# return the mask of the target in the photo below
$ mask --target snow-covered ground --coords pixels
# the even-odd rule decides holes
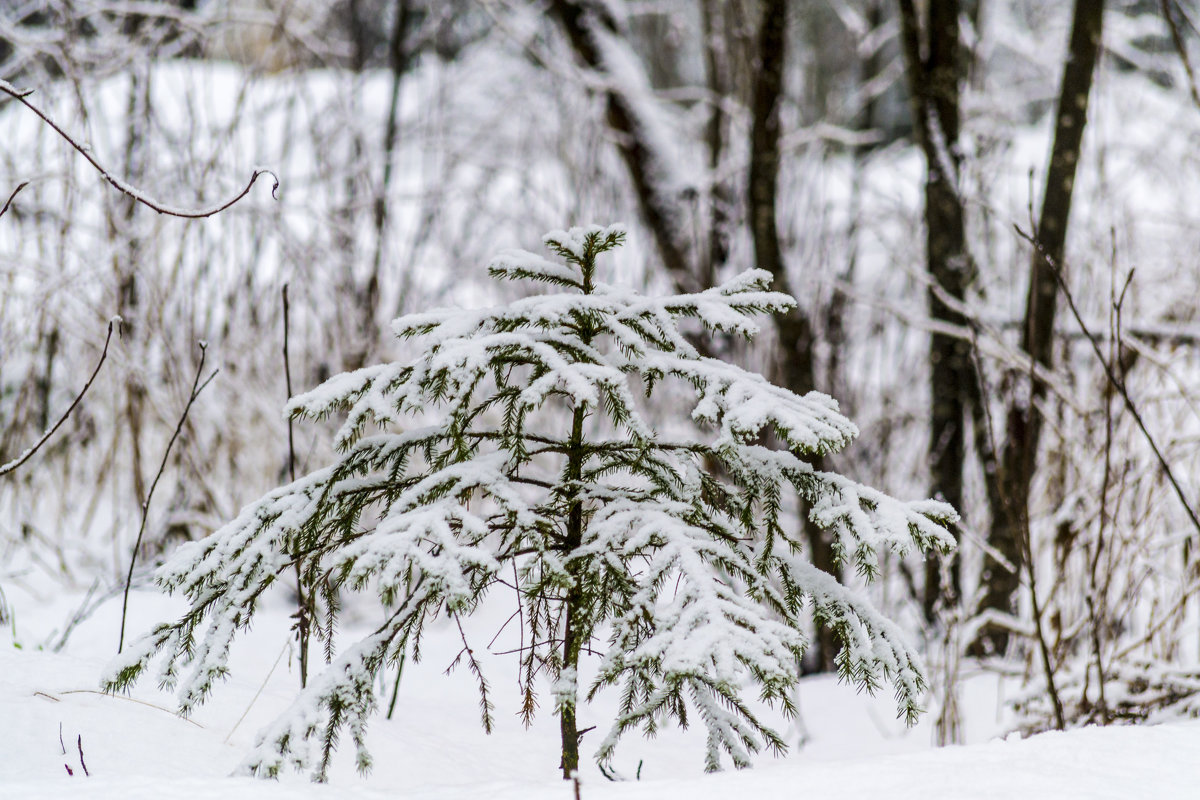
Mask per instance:
[[[574,789],[557,778],[557,729],[546,707],[528,731],[519,724],[512,656],[484,655],[497,707],[498,730],[490,736],[481,732],[472,680],[465,670],[442,674],[460,646],[457,630],[429,638],[424,661],[407,669],[392,719],[377,716],[368,733],[376,768],[363,780],[342,762],[327,786],[311,785],[295,774],[276,782],[228,777],[252,742],[256,730],[285,708],[296,689],[295,667],[290,662],[287,598],[276,597],[262,610],[254,630],[234,648],[231,677],[191,721],[172,715],[170,696],[141,685],[130,698],[98,694],[97,678],[114,649],[120,616],[120,597],[107,601],[75,628],[61,653],[38,649],[43,635],[64,624],[82,598],[34,594],[15,587],[8,591],[15,622],[0,640],[0,798],[334,798],[572,798]],[[789,742],[806,741],[783,758],[760,757],[755,770],[703,775],[700,733],[667,731],[651,742],[631,736],[618,752],[617,766],[633,779],[640,766],[642,779],[613,784],[589,765],[582,778],[582,798],[688,798],[922,798],[1191,798],[1200,793],[1200,723],[1087,730],[1002,741],[996,678],[979,675],[967,681],[964,700],[968,746],[933,749],[930,719],[909,730],[893,718],[891,698],[862,696],[828,678],[807,679],[800,692],[801,722],[785,728]],[[148,591],[131,595],[130,627],[135,634],[178,611],[179,603]],[[502,608],[478,618],[467,636],[479,639],[503,622]],[[583,714],[584,725],[604,724],[612,699],[603,698]],[[90,777],[82,774],[80,744]]]
[[[487,665],[499,726],[491,737],[480,730],[474,683],[465,669],[442,675],[460,647],[457,630],[429,638],[423,663],[408,666],[391,720],[377,714],[368,733],[376,768],[363,780],[342,762],[327,787],[312,786],[295,774],[275,783],[228,777],[264,726],[288,705],[297,688],[286,597],[276,597],[234,652],[231,677],[191,721],[171,714],[171,698],[145,681],[130,698],[98,694],[98,677],[115,650],[121,598],[110,598],[75,628],[61,652],[51,652],[83,596],[62,594],[41,582],[22,589],[23,575],[61,572],[53,558],[27,571],[23,563],[7,562],[4,586],[16,621],[0,634],[0,800],[12,798],[465,798],[571,798],[573,789],[557,778],[557,732],[546,691],[540,716],[528,731],[516,720],[516,682],[507,638],[488,644],[509,613],[496,607],[468,631]],[[966,680],[962,702],[967,746],[934,750],[931,718],[910,730],[895,720],[891,697],[866,698],[826,677],[802,684],[799,724],[779,723],[793,747],[785,758],[760,757],[754,771],[702,776],[702,734],[667,731],[650,743],[631,734],[618,752],[617,768],[642,780],[611,784],[589,763],[582,776],[583,798],[923,798],[1200,798],[1200,723],[1082,731],[1004,741],[1003,697],[1016,691],[983,674]],[[1131,319],[1195,324],[1197,269],[1193,194],[1198,171],[1192,105],[1153,86],[1128,90],[1129,77],[1116,74],[1095,105],[1072,232],[1074,260],[1107,280],[1111,228],[1121,236],[1121,265],[1137,263],[1140,277],[1126,307]],[[859,256],[862,294],[900,309],[923,308],[924,294],[896,264],[919,263],[910,224],[919,206],[920,169],[916,151],[895,149],[878,153],[866,168],[862,218],[870,221]],[[984,176],[970,195],[986,199],[1001,233],[986,252],[989,312],[999,321],[1020,316],[1025,293],[1008,290],[1027,263],[1009,255],[1018,242],[1008,229],[1029,203],[1030,167],[1044,164],[1048,119],[1017,132],[971,168]],[[518,163],[508,181],[551,201],[519,203],[503,180],[490,195],[458,187],[442,213],[453,220],[471,214],[474,246],[492,251],[494,235],[530,246],[522,231],[543,229],[529,208],[547,216],[587,211],[606,198],[562,199],[576,188],[550,168]],[[312,198],[321,197],[309,147],[297,140],[292,173],[286,157],[257,151],[250,143],[278,139],[261,131],[279,125],[295,85],[267,79],[243,116],[253,121],[221,155],[221,173],[239,177],[260,160],[278,166],[284,179],[280,213],[304,233],[329,214]],[[105,553],[116,553],[107,585],[124,565],[136,525],[124,524],[117,540],[78,529],[106,517],[78,496],[88,487],[67,483],[62,504],[76,516],[49,519],[60,557],[85,564],[76,574],[98,574]],[[910,336],[905,347],[869,344],[846,356],[848,383],[864,397],[864,445],[876,441],[871,400],[911,377],[904,367],[924,357],[924,338]],[[242,77],[221,67],[154,82],[158,114],[175,119],[167,98],[214,97],[222,109]],[[130,638],[178,612],[180,605],[149,592],[133,593]],[[239,216],[208,221],[215,243],[214,272],[250,262],[243,239],[221,233]],[[117,122],[96,125],[98,151],[118,152],[124,80],[106,88],[96,113],[111,109]],[[842,207],[851,182],[836,170],[819,172],[793,159],[791,185],[821,186]],[[508,111],[505,99],[529,91],[525,82],[505,81],[511,88],[486,101],[495,83],[454,101],[488,124],[487,108]],[[488,129],[495,152],[505,152],[518,135],[551,150],[506,112],[497,124],[458,125],[463,133]],[[302,84],[312,109],[298,112],[319,117],[345,87],[325,75]],[[432,295],[450,282],[465,294],[472,288],[455,270],[426,269]],[[1195,419],[1188,413],[1169,427],[1191,460]],[[612,716],[613,698],[603,698],[584,713],[581,727],[605,724]],[[385,81],[367,80],[365,108],[383,110]],[[252,436],[265,464],[280,464],[281,435],[266,444]],[[18,116],[10,139],[30,142],[38,121]],[[458,144],[466,175],[485,172],[472,159],[488,157]],[[414,79],[406,95],[406,109],[433,92]],[[967,128],[980,132],[1013,124],[980,115]],[[397,227],[406,230],[418,215],[397,200]],[[826,249],[835,237],[794,233],[792,237]],[[884,314],[859,310],[854,324],[866,330]],[[269,254],[255,262],[268,278],[281,269]],[[459,263],[435,246],[421,261]],[[792,224],[814,224],[787,201]],[[324,253],[308,234],[294,236],[299,245]],[[277,400],[271,399],[263,416],[277,426]],[[500,208],[481,213],[474,200],[481,195]],[[794,251],[792,261],[807,268],[818,259]],[[275,344],[261,349],[265,363],[277,364]],[[448,122],[465,118],[457,105],[442,113]],[[602,733],[593,730],[582,742],[588,753]],[[234,360],[240,344],[230,340],[222,357]],[[896,446],[891,451],[921,456],[920,447]],[[239,404],[210,401],[224,415]],[[1137,553],[1152,552],[1138,532]],[[1174,526],[1145,524],[1145,530],[1172,531]],[[205,123],[219,129],[230,121],[222,117]],[[318,328],[297,318],[295,331]],[[422,184],[400,187],[416,198]],[[1163,594],[1176,591],[1168,571]],[[1153,603],[1145,581],[1140,602]],[[84,246],[89,262],[107,266]],[[176,91],[184,77],[196,86]],[[445,84],[471,84],[454,75]],[[416,148],[401,165],[419,160]],[[1176,371],[1186,356],[1172,354]],[[390,682],[379,695],[391,700]]]

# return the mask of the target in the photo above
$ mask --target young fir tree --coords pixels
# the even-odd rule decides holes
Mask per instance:
[[[373,633],[339,654],[260,737],[243,769],[272,776],[287,764],[324,778],[339,731],[348,728],[363,770],[371,765],[362,740],[382,669],[418,653],[422,632],[433,620],[469,616],[501,581],[517,580],[527,647],[520,656],[525,713],[532,716],[538,674],[548,674],[562,735],[561,768],[567,777],[579,764],[578,703],[610,686],[620,693],[620,712],[594,755],[603,766],[623,733],[634,727],[652,734],[663,722],[699,720],[707,730],[706,768],[719,770],[722,751],[740,768],[763,746],[780,751],[785,744],[742,697],[752,687],[766,704],[790,712],[809,615],[832,629],[843,644],[838,660],[842,677],[873,691],[885,678],[895,686],[900,713],[912,720],[923,685],[918,659],[895,627],[859,595],[811,565],[800,550],[801,530],[784,511],[785,497],[800,493],[816,522],[834,532],[838,555],[869,579],[876,573],[879,550],[948,549],[953,509],[934,501],[903,503],[834,473],[816,471],[803,459],[848,445],[857,430],[824,394],[796,396],[737,366],[701,355],[678,324],[687,317],[712,330],[750,337],[757,329],[750,315],[787,310],[795,301],[767,290],[770,274],[755,269],[702,293],[658,299],[602,283],[596,257],[623,242],[622,229],[590,227],[549,234],[544,241],[564,264],[515,250],[489,265],[492,277],[538,284],[548,292],[485,310],[446,309],[407,316],[393,323],[397,336],[420,343],[416,358],[339,375],[287,406],[294,418],[348,413],[336,439],[340,460],[267,495],[207,539],[183,546],[157,574],[162,587],[188,595],[192,607],[177,623],[160,625],[117,658],[104,681],[110,691],[127,687],[160,655],[159,681],[177,687],[183,713],[202,702],[225,669],[232,638],[250,624],[260,594],[299,563],[308,585],[378,595],[384,619]],[[635,395],[653,396],[672,381],[686,390],[689,415],[673,437],[657,433]],[[467,656],[480,688],[485,728],[491,724],[487,685],[474,656]],[[584,650],[602,653],[586,687],[577,683]],[[788,447],[763,446],[768,431]]]

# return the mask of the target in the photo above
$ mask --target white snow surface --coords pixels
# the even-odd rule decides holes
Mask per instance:
[[[233,648],[231,677],[189,721],[170,713],[170,696],[142,686],[129,698],[98,694],[97,679],[113,651],[120,612],[120,598],[109,599],[75,629],[63,653],[40,652],[36,636],[69,617],[81,596],[38,596],[15,587],[9,592],[16,623],[0,637],[0,799],[17,800],[60,798],[209,800],[339,798],[571,800],[574,788],[557,778],[557,733],[548,686],[534,727],[526,731],[511,713],[518,704],[499,644],[483,655],[491,674],[499,724],[491,737],[481,732],[471,678],[464,670],[442,674],[460,644],[457,629],[430,635],[423,661],[407,668],[394,719],[374,718],[368,733],[376,765],[365,779],[355,775],[350,752],[335,766],[329,785],[314,785],[291,773],[276,781],[228,777],[248,750],[256,732],[296,695],[295,665],[287,659],[288,605],[283,595],[266,604],[253,631]],[[798,728],[787,732],[793,748],[785,758],[757,757],[754,770],[702,775],[703,732],[668,730],[649,743],[631,736],[619,768],[630,778],[642,761],[642,779],[613,784],[588,764],[581,779],[581,797],[591,800],[771,798],[928,800],[951,799],[1188,798],[1200,795],[1200,722],[1086,730],[1002,740],[998,721],[985,722],[996,703],[995,678],[982,676],[970,681],[964,698],[973,745],[932,749],[929,717],[910,730],[892,718],[891,697],[865,697],[825,676],[803,681],[799,698],[806,743],[797,749]],[[132,594],[130,624],[136,632],[177,611],[179,602],[148,591]],[[615,697],[585,708],[584,724],[602,723]],[[477,640],[503,619],[492,617],[466,633]],[[90,778],[80,769],[77,736],[82,743]]]

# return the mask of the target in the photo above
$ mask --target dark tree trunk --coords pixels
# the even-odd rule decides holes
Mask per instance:
[[[564,621],[562,652],[562,671],[576,676],[585,637],[583,615],[585,598],[577,568],[571,567],[573,583],[566,593],[563,615]],[[576,710],[577,690],[569,702],[563,702],[560,711],[561,765],[564,780],[570,780],[579,767],[579,735]],[[568,452],[567,480],[577,483],[581,479],[583,462],[583,425],[586,411],[577,405],[573,413],[573,426]],[[567,535],[563,545],[563,557],[568,559],[583,542],[583,510],[581,501],[576,499],[571,503],[567,523]]]
[[[584,426],[587,415],[586,407],[576,404],[572,417],[572,430],[567,449],[566,476],[572,487],[567,522],[566,536],[562,546],[562,558],[572,576],[571,586],[566,591],[563,613],[564,621],[561,671],[577,682],[578,668],[582,651],[591,634],[591,615],[583,585],[584,577],[579,560],[572,561],[572,556],[583,543],[584,525],[584,505],[579,493],[586,453]],[[579,734],[577,712],[578,687],[576,683],[569,698],[562,701],[560,711],[561,765],[564,780],[570,780],[579,768]],[[579,336],[585,345],[589,345],[596,333],[586,323]],[[584,268],[583,294],[592,294],[592,275]]]
[[[780,164],[780,104],[783,93],[783,73],[786,55],[786,26],[787,0],[765,0],[758,36],[758,63],[753,78],[751,146],[748,185],[750,222],[757,266],[772,273],[776,290],[793,294],[779,242],[777,223],[777,193]],[[801,309],[795,309],[777,320],[778,346],[775,381],[794,392],[804,393],[815,389],[815,337],[811,322]],[[813,565],[828,573],[839,575],[830,535],[805,518],[805,532]],[[806,657],[805,669],[812,671],[834,671],[837,645],[832,633],[822,627]],[[813,465],[821,470],[820,458]]]
[[[1030,257],[1030,279],[1021,345],[1037,365],[1050,369],[1053,361],[1052,342],[1059,284],[1054,271],[1062,268],[1072,194],[1094,71],[1099,57],[1102,32],[1103,0],[1075,0],[1069,49],[1065,62],[1055,121],[1055,131],[1038,228],[1033,234],[1037,245]],[[1022,563],[1022,538],[1029,535],[1029,502],[1042,424],[1039,407],[1047,389],[1041,381],[1032,380],[1030,395],[1012,400],[1007,410],[1005,446],[1000,461],[999,477],[1003,509],[994,509],[989,542],[996,552],[1018,568]],[[986,554],[982,577],[985,589],[983,608],[1012,613],[1020,575]],[[983,632],[982,647],[1000,653],[1007,647],[1008,631],[992,629]]]
[[[392,77],[388,114],[385,129],[383,147],[383,170],[374,201],[373,216],[375,232],[375,246],[366,291],[366,299],[370,306],[372,320],[374,316],[374,307],[378,304],[380,276],[383,268],[389,212],[389,196],[399,140],[400,101],[402,82],[409,65],[410,59],[405,45],[412,19],[410,0],[395,0],[393,25],[388,44],[388,59]]]
[[[718,273],[728,259],[730,247],[730,226],[733,204],[733,192],[727,179],[720,174],[728,130],[728,117],[723,104],[729,93],[728,44],[725,31],[728,13],[717,0],[702,0],[701,15],[707,86],[710,94],[711,109],[705,132],[709,161],[708,251],[702,281],[707,286],[716,285]]]
[[[974,274],[965,243],[965,215],[957,184],[961,159],[959,148],[959,89],[964,63],[960,50],[959,0],[930,3],[924,27],[911,0],[900,0],[902,37],[915,130],[926,160],[925,215],[927,270],[933,282],[928,294],[929,315],[935,320],[961,326],[966,320],[943,300],[936,289],[961,302]],[[929,354],[931,387],[929,457],[931,490],[956,508],[962,508],[966,441],[965,431],[975,379],[967,341],[935,332],[931,337]],[[941,562],[931,557],[925,563],[923,609],[928,620],[934,621],[938,602],[953,604],[961,593],[957,561],[951,563],[950,575],[942,575]],[[921,27],[927,34],[927,52],[921,54]]]
[[[359,264],[364,255],[355,232],[357,225],[357,200],[369,183],[365,176],[366,148],[361,127],[356,120],[351,124],[350,159],[345,179],[345,197],[343,205],[335,212],[336,222],[334,237],[336,251],[343,258],[341,296],[353,299],[351,329],[354,333],[351,341],[345,343],[342,355],[343,368],[350,371],[361,368],[370,360],[378,334],[376,319],[379,283],[377,274],[372,273],[359,278]],[[350,0],[345,19],[346,30],[351,42],[349,65],[355,76],[362,76],[371,57],[373,31],[368,9],[364,8],[362,0]],[[350,102],[355,117],[360,103],[360,87],[356,87]]]
[[[679,290],[690,292],[706,288],[698,278],[687,238],[682,234],[679,212],[680,198],[669,195],[655,178],[662,170],[663,157],[646,138],[639,123],[636,102],[622,91],[622,87],[610,84],[605,94],[608,125],[616,135],[618,148],[628,170],[638,201],[642,218],[653,235],[664,266]],[[603,52],[594,31],[601,31],[619,38],[626,37],[601,0],[553,0],[550,8],[561,25],[579,59],[589,68],[603,74],[608,74]]]

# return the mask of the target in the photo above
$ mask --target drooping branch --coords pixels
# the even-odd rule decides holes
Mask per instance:
[[[120,318],[116,317],[109,321],[106,337],[101,355],[90,377],[67,409],[54,424],[43,435],[36,443],[14,460],[0,466],[0,476],[10,473],[25,463],[39,450],[68,419],[90,388],[106,360],[109,345],[115,324],[120,325]]]
[[[248,182],[242,190],[229,199],[207,208],[191,209],[176,207],[155,199],[118,177],[98,160],[89,147],[81,143],[70,134],[45,111],[29,99],[34,90],[18,88],[0,78],[0,91],[16,100],[29,109],[56,132],[59,136],[88,161],[108,183],[134,201],[164,215],[188,219],[197,219],[213,216],[231,207],[247,195],[261,175],[270,175],[273,181],[272,196],[276,197],[279,186],[279,179],[271,170],[264,168],[255,168]]]

